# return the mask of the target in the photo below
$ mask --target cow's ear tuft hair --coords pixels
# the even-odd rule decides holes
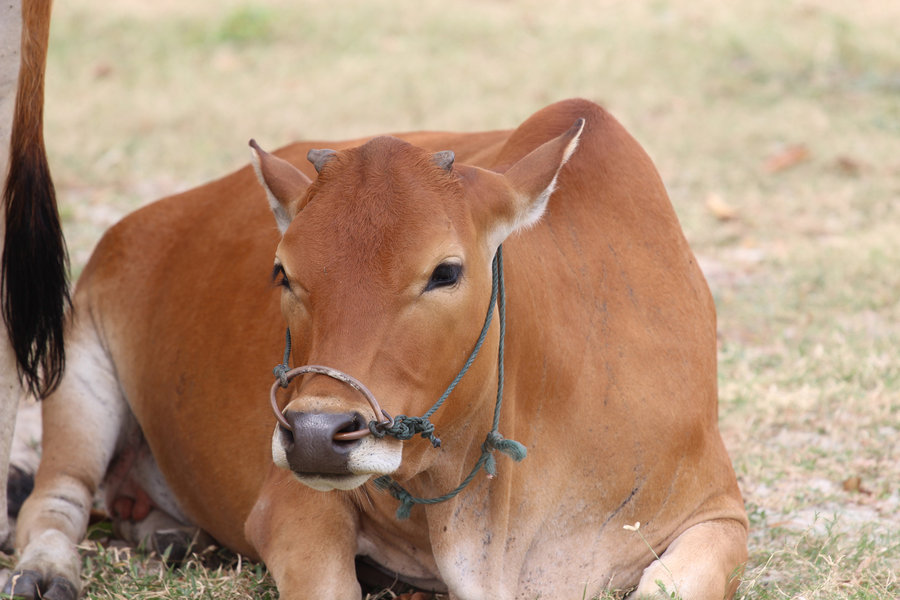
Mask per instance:
[[[252,162],[258,178],[265,191],[279,229],[282,234],[286,231],[296,212],[297,203],[302,197],[311,182],[309,178],[292,164],[262,150],[255,140],[251,139],[249,143],[251,148]]]

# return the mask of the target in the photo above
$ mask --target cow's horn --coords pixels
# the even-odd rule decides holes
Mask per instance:
[[[321,173],[322,168],[333,158],[336,153],[336,150],[326,149],[312,149],[307,153],[307,158],[314,166],[318,174]]]
[[[432,158],[435,164],[447,172],[451,171],[455,159],[455,155],[453,151],[448,150],[435,153]]]

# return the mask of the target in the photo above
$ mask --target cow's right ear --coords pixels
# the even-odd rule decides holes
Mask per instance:
[[[304,194],[308,186],[312,183],[311,179],[289,162],[268,153],[261,149],[255,140],[251,139],[249,143],[252,150],[252,160],[254,169],[261,184],[265,190],[271,208],[275,217],[279,229],[283,235],[296,213],[297,204]]]

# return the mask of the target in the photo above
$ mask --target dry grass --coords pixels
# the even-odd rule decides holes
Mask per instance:
[[[297,138],[336,138],[419,128],[468,130],[514,126],[539,107],[561,98],[580,95],[603,103],[626,124],[656,160],[687,233],[706,270],[719,307],[721,428],[734,461],[752,521],[751,560],[739,598],[889,598],[900,594],[900,444],[900,78],[900,56],[896,44],[900,5],[876,0],[730,3],[707,0],[455,2],[429,0],[413,3],[313,0],[164,2],[73,0],[56,3],[48,87],[48,137],[76,274],[102,230],[124,213],[156,197],[200,183],[246,162],[246,140],[252,135],[271,148]],[[155,583],[135,561],[93,558],[87,587],[92,598],[122,597],[123,581],[141,581],[145,592],[128,591],[128,597],[158,597],[177,580],[219,582],[220,571],[189,570]],[[238,597],[258,594],[259,578],[228,568],[235,587],[206,597]]]

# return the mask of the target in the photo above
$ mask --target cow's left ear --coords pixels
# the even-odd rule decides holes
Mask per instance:
[[[312,182],[306,175],[289,162],[268,153],[261,149],[255,141],[251,139],[249,144],[252,150],[253,165],[258,178],[265,191],[279,229],[282,234],[286,231],[296,212],[297,203],[303,196],[307,188]]]
[[[556,187],[559,171],[568,160],[576,148],[585,123],[584,118],[579,118],[566,132],[540,146],[514,164],[503,176],[510,194],[495,224],[491,236],[494,245],[498,245],[512,232],[532,225],[538,221],[545,211],[550,197]]]

